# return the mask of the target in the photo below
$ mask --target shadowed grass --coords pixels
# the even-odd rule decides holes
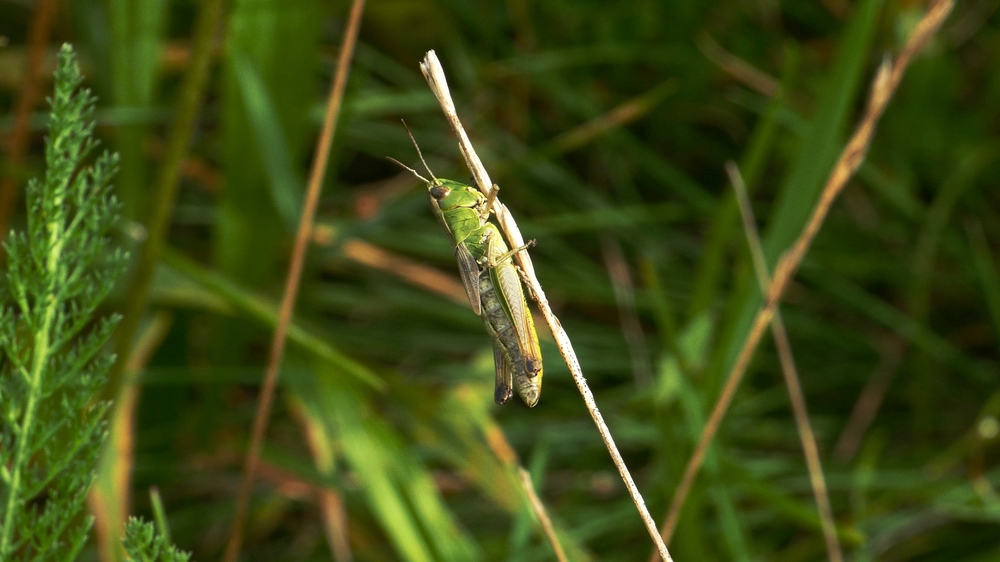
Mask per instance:
[[[553,550],[536,525],[511,464],[522,458],[569,559],[636,560],[649,555],[643,526],[547,334],[541,337],[547,380],[538,408],[492,407],[489,338],[461,298],[453,251],[429,212],[424,191],[383,159],[387,155],[411,164],[413,149],[398,122],[405,117],[437,174],[463,181],[469,177],[416,63],[433,47],[447,67],[459,114],[525,236],[539,241],[530,253],[537,276],[576,349],[590,388],[653,516],[662,517],[760,301],[723,162],[740,163],[771,267],[805,222],[851,125],[863,118],[865,85],[886,53],[898,53],[928,6],[920,2],[710,2],[415,2],[368,3],[303,274],[288,350],[248,514],[245,560],[406,559],[547,559]],[[838,537],[847,559],[984,560],[996,554],[996,409],[1000,306],[995,301],[1000,213],[994,127],[1000,113],[1000,12],[965,2],[912,64],[883,117],[866,159],[832,206],[781,306],[827,482]],[[183,115],[175,113],[186,70],[204,53],[214,64],[178,175],[177,204],[165,206],[162,236],[171,249],[151,268],[149,308],[137,325],[170,315],[163,341],[137,355],[148,357],[133,418],[132,512],[149,515],[148,487],[160,488],[172,538],[199,561],[220,558],[279,299],[306,176],[346,20],[346,6],[307,1],[296,14],[269,0],[234,0],[225,19],[224,47],[201,53],[191,39],[198,11],[192,3],[162,3],[162,26],[120,9],[132,3],[79,0],[61,14],[53,35],[77,42],[101,100],[97,132],[139,159],[135,179],[124,173],[119,192],[131,209],[154,197],[147,179],[173,154],[166,138]],[[763,341],[748,369],[681,515],[670,553],[678,560],[819,560],[828,555],[776,348]],[[27,9],[14,2],[0,7],[10,46],[0,50],[0,103],[12,108],[25,55]],[[26,173],[38,167],[38,120],[32,122]],[[643,356],[648,357],[649,385],[635,385]]]

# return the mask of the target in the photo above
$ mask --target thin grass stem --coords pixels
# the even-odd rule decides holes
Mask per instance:
[[[564,550],[557,536],[551,520],[543,504],[537,494],[532,483],[530,473],[522,467],[518,467],[518,471],[523,488],[550,544],[559,562],[566,562],[567,558]]]
[[[236,501],[236,512],[223,560],[227,562],[235,562],[241,548],[250,493],[268,424],[280,366],[283,358],[286,336],[293,312],[301,279],[306,250],[312,235],[314,220],[334,134],[342,103],[348,75],[364,9],[365,0],[354,0],[339,53],[336,72],[329,96],[318,146],[315,153],[304,203],[293,249],[278,319],[271,344],[267,368],[255,415],[250,446],[245,460],[244,471]]]
[[[836,528],[815,436],[809,421],[808,411],[787,333],[780,313],[777,309],[771,326],[792,408],[808,469],[829,559],[832,562],[842,562],[843,556],[836,534]],[[726,165],[726,171],[736,194],[756,276],[762,293],[766,291],[770,281],[763,250],[744,181],[735,162],[729,161]]]

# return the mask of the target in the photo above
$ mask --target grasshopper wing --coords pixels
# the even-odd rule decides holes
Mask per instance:
[[[464,243],[461,243],[456,246],[456,256],[459,268],[461,278],[474,313],[478,316],[482,316],[482,305],[480,299],[479,276],[480,272],[478,264]]]
[[[540,374],[542,370],[542,362],[540,349],[534,324],[522,289],[520,276],[515,266],[508,261],[506,263],[496,264],[491,271],[497,289],[516,333],[518,345],[524,360],[524,370],[531,378]]]

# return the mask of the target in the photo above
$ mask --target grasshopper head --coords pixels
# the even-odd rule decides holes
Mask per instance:
[[[435,178],[434,182],[428,183],[427,187],[430,198],[436,201],[440,209],[445,211],[464,207],[471,208],[478,208],[486,198],[478,190],[471,186],[452,180]]]
[[[440,201],[446,198],[451,192],[451,188],[441,183],[436,182],[428,185],[428,191],[431,196],[432,197],[437,200]]]

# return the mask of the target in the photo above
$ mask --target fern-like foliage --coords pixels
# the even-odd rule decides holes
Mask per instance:
[[[0,322],[0,345],[5,361],[0,380],[0,560],[74,560],[84,543],[93,520],[84,514],[85,497],[94,477],[96,459],[106,435],[106,403],[92,401],[115,357],[103,348],[119,318],[92,319],[95,311],[122,271],[126,257],[122,251],[110,249],[107,233],[117,219],[119,204],[109,190],[119,157],[106,151],[90,161],[97,143],[93,138],[94,97],[80,86],[82,79],[72,48],[65,44],[59,54],[45,155],[46,172],[42,181],[32,180],[27,187],[28,232],[12,235],[6,245],[9,267],[6,299]]]
[[[126,526],[126,535],[123,543],[130,560],[137,562],[188,562],[190,554],[179,550],[170,543],[169,539],[162,534],[155,533],[153,524],[144,522],[139,519],[131,517]]]

